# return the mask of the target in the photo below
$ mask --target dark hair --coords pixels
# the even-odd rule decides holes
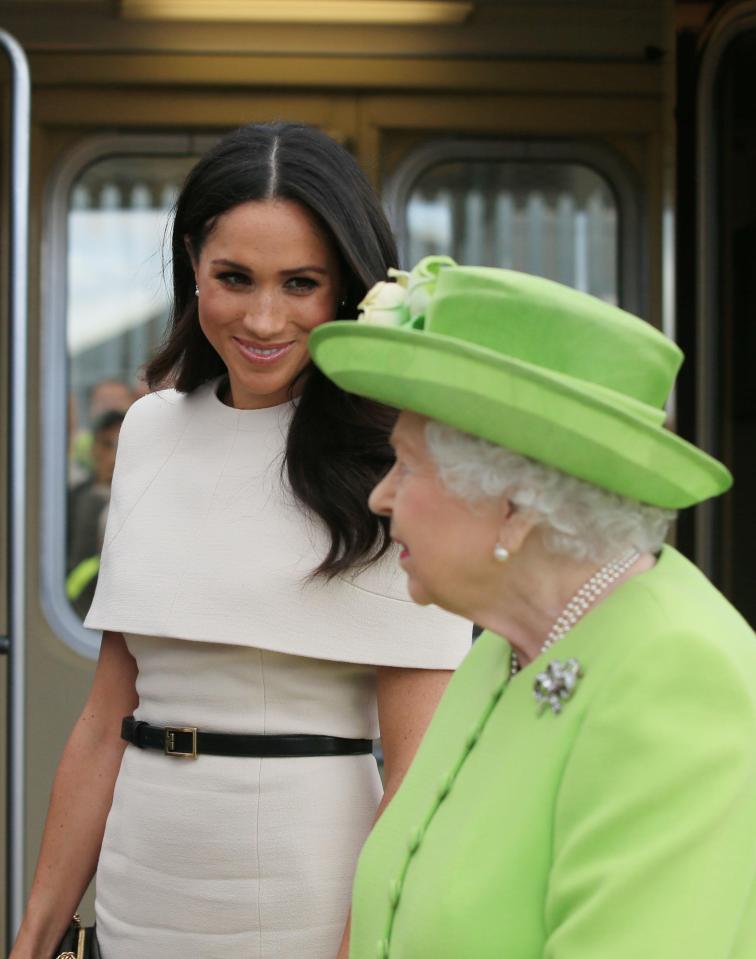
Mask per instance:
[[[91,429],[92,435],[111,429],[116,426],[121,426],[125,417],[125,413],[119,410],[109,410],[99,415],[93,422]]]
[[[186,243],[197,257],[217,217],[240,204],[253,200],[284,199],[295,201],[313,213],[331,239],[340,258],[344,295],[336,318],[357,316],[357,305],[369,287],[386,277],[387,269],[398,261],[394,240],[376,194],[351,155],[327,135],[301,123],[248,124],[227,135],[203,157],[189,173],[176,205],[172,239],[173,309],[166,340],[145,371],[150,387],[171,384],[180,392],[189,392],[225,372],[224,364],[199,327],[194,274]],[[302,505],[322,518],[330,535],[330,548],[314,572],[330,577],[378,558],[388,548],[387,521],[371,514],[366,504],[369,492],[393,461],[387,437],[396,414],[383,406],[341,391],[310,363],[289,430],[283,467],[293,492]]]

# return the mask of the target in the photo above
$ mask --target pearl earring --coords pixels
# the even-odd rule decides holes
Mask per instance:
[[[195,285],[195,289],[194,293],[196,297],[199,297],[199,290],[198,285]]]
[[[501,563],[507,562],[510,557],[510,552],[504,546],[499,543],[497,543],[494,548],[493,553],[493,557],[496,562]]]

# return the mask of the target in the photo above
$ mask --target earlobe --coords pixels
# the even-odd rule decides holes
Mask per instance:
[[[495,550],[504,550],[507,554],[507,559],[520,550],[523,544],[535,525],[536,525],[528,510],[519,509],[507,498],[503,496],[502,501],[499,527]],[[497,557],[498,561],[503,561]]]

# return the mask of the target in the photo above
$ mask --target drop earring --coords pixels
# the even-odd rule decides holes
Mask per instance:
[[[497,542],[493,551],[493,557],[496,562],[501,563],[507,562],[510,557],[510,553],[508,549],[499,543]]]
[[[197,297],[199,297],[199,290],[198,285],[195,284],[195,288],[194,295]]]

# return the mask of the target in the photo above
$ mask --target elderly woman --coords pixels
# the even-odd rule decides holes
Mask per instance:
[[[676,510],[725,491],[732,480],[723,466],[663,428],[663,407],[682,357],[676,346],[644,322],[610,305],[543,279],[501,270],[457,266],[445,259],[430,259],[369,294],[361,321],[324,324],[310,336],[314,360],[340,387],[403,409],[393,434],[397,463],[372,494],[371,508],[389,516],[413,600],[438,604],[487,627],[451,682],[405,780],[361,852],[353,899],[351,959],[728,959],[756,957],[756,642],[748,625],[696,568],[663,541]]]

